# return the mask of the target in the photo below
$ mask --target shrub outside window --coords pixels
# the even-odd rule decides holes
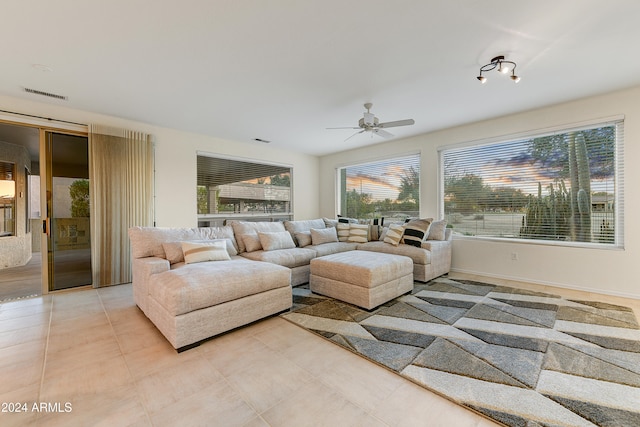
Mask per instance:
[[[619,120],[583,127],[565,129],[551,133],[532,135],[518,139],[441,150],[443,209],[446,218],[458,235],[515,239],[583,245],[600,244],[621,247],[622,243],[622,206],[623,200],[622,165],[623,122]]]

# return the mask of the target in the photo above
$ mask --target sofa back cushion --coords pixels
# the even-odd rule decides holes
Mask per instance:
[[[230,239],[235,247],[237,246],[233,228],[229,226],[217,227],[181,228],[157,227],[141,227],[137,226],[129,228],[128,232],[132,248],[131,252],[134,259],[154,256],[166,259],[166,255],[162,244],[168,242],[176,242],[200,240]]]
[[[238,252],[241,253],[246,251],[246,247],[243,241],[243,236],[248,235],[258,237],[258,232],[275,232],[286,231],[282,222],[261,222],[239,221],[229,221],[229,225],[232,227],[236,237],[236,241],[238,245]]]
[[[330,227],[331,228],[312,229],[310,230],[312,243],[314,246],[334,242],[338,242],[337,232],[336,228]]]
[[[308,232],[312,229],[321,229],[325,228],[325,223],[323,219],[313,219],[311,220],[306,220],[284,221],[283,223],[285,228],[291,235],[295,242],[298,246],[302,247],[298,241],[297,242],[296,233],[303,232]]]
[[[296,246],[289,232],[285,231],[279,232],[258,232],[258,234],[263,250],[268,251],[273,250],[284,249],[288,249],[295,248]]]

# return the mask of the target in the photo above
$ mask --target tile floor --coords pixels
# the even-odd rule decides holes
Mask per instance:
[[[215,426],[466,426],[487,427],[497,425],[397,375],[278,317],[273,317],[208,341],[199,347],[178,354],[133,303],[131,284],[97,290],[81,289],[0,304],[0,426],[40,426],[127,426],[131,425],[176,426],[202,425]],[[532,285],[527,286],[533,289],[631,306],[640,314],[640,301]],[[15,403],[27,403],[27,412],[15,413]],[[35,401],[46,406],[34,408]]]

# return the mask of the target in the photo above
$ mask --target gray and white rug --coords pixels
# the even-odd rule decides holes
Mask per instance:
[[[555,295],[481,283],[440,278],[426,284],[416,283],[412,294],[399,297],[372,311],[367,311],[343,302],[311,293],[307,287],[294,287],[294,307],[283,317],[392,370],[431,390],[509,426],[640,426],[640,330],[637,319],[630,308],[598,302],[571,300]]]

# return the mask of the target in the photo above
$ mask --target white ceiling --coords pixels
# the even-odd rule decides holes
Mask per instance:
[[[549,0],[523,1],[485,0],[180,0],[39,1],[3,0],[0,29],[3,46],[0,57],[0,93],[237,141],[270,140],[273,147],[320,155],[384,141],[367,133],[343,142],[353,130],[326,130],[330,127],[357,125],[365,102],[373,102],[372,110],[381,121],[415,118],[415,126],[389,129],[400,138],[640,84],[640,0]],[[495,71],[486,75],[490,80],[483,86],[476,79],[480,66],[499,54],[517,63],[518,85]],[[26,87],[67,96],[67,101],[54,100],[22,91]],[[32,65],[44,64],[52,71],[41,71]]]

